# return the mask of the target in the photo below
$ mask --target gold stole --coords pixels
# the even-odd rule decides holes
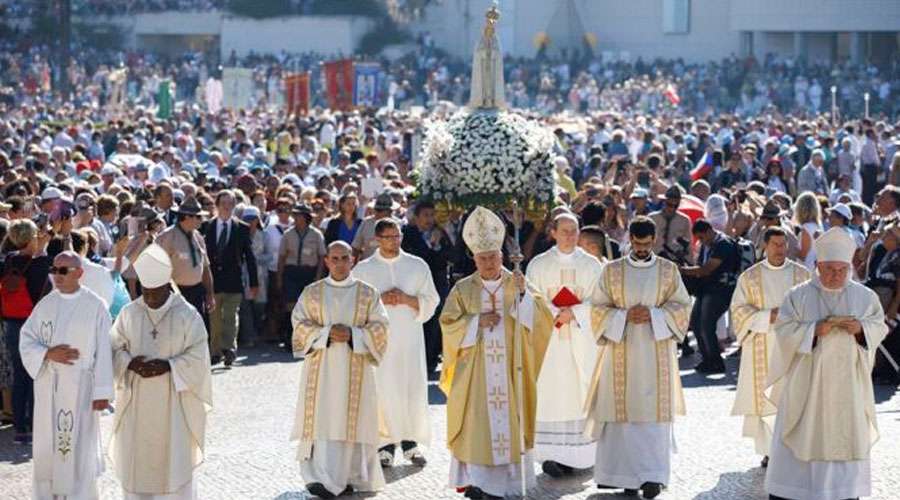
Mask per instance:
[[[746,323],[758,310],[764,308],[765,298],[762,269],[766,266],[761,263],[746,271],[746,278],[742,280],[744,293],[749,307],[745,306],[734,309],[734,321],[739,330],[749,329]],[[773,414],[765,409],[768,400],[765,395],[766,383],[768,372],[768,357],[767,336],[763,334],[752,336],[752,348],[754,407],[757,415]],[[792,266],[792,282],[795,286],[809,279],[808,270],[787,260],[785,266]]]
[[[624,338],[619,343],[611,343],[601,336],[600,343],[601,350],[592,379],[586,410],[593,404],[606,353],[612,348],[613,394],[616,422],[628,422],[627,407],[627,346]],[[627,265],[625,257],[607,264],[605,271],[603,285],[612,302],[612,307],[594,308],[592,322],[596,330],[597,324],[604,328],[610,315],[617,309],[625,309],[625,272]],[[672,420],[672,370],[668,339],[656,341],[657,389],[657,422],[668,422]],[[665,261],[657,259],[658,276],[656,301],[654,307],[662,307],[677,290],[680,277],[674,265]],[[689,318],[687,313],[683,307],[669,309],[663,307],[679,325],[686,324]]]
[[[326,281],[322,280],[305,289],[302,299],[307,319],[296,326],[293,337],[293,346],[295,351],[304,351],[313,335],[321,330],[325,323],[325,308],[324,293]],[[346,432],[346,440],[351,442],[356,440],[365,362],[375,362],[375,357],[369,353],[359,353],[351,352],[350,361],[350,382],[348,394],[348,414]],[[307,377],[304,395],[304,420],[302,440],[311,442],[314,438],[315,414],[319,385],[318,381],[325,349],[312,351],[306,358],[307,368]],[[386,328],[380,322],[368,328],[370,306],[375,297],[374,289],[357,282],[354,316],[351,327],[363,328],[371,336],[377,352],[383,355],[387,343]]]

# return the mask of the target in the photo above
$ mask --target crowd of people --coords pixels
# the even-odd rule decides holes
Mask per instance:
[[[385,85],[395,106],[338,111],[315,105],[306,115],[288,115],[280,105],[280,71],[318,65],[321,55],[253,56],[227,63],[256,67],[258,97],[253,108],[209,111],[196,91],[217,69],[207,54],[192,54],[172,62],[145,54],[83,52],[68,71],[75,91],[65,99],[53,90],[53,68],[42,47],[10,46],[1,59],[7,99],[0,107],[0,303],[4,340],[0,345],[0,401],[17,443],[33,445],[36,496],[96,496],[98,413],[115,405],[113,461],[126,498],[195,494],[213,370],[240,369],[243,352],[280,348],[303,360],[295,430],[301,474],[311,494],[326,498],[355,490],[378,490],[398,451],[415,466],[425,466],[430,433],[426,381],[439,379],[447,398],[450,483],[471,498],[494,498],[517,492],[519,475],[534,484],[525,460],[537,460],[551,478],[592,467],[597,485],[655,497],[669,483],[673,420],[684,412],[677,357],[694,359],[702,377],[726,373],[725,353],[737,346],[741,357],[735,408],[766,467],[773,460],[765,487],[776,498],[844,498],[868,495],[872,380],[896,384],[900,333],[900,124],[896,100],[898,67],[829,66],[772,58],[690,64],[679,61],[600,62],[590,58],[507,60],[507,101],[553,133],[554,200],[544,214],[457,208],[423,198],[416,185],[421,144],[430,120],[441,120],[467,100],[467,65],[440,55],[424,37],[416,52],[389,68]],[[110,72],[128,67],[124,105],[109,106]],[[166,77],[176,81],[175,106],[159,101],[158,83]],[[524,330],[520,377],[513,381],[512,346]],[[840,116],[833,117],[823,89],[838,83]],[[869,117],[860,106],[863,91],[871,92]],[[520,250],[524,272],[507,270]],[[322,89],[315,86],[314,103],[325,103]],[[841,363],[853,376],[829,371]],[[776,384],[781,400],[763,392]]]

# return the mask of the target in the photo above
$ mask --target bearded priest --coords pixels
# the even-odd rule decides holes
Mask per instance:
[[[600,349],[587,400],[588,418],[585,434],[598,440],[594,476],[599,488],[624,488],[627,495],[636,495],[639,488],[644,498],[655,498],[669,481],[674,417],[685,413],[675,345],[684,339],[689,318],[690,300],[675,263],[654,255],[655,225],[651,218],[638,216],[629,224],[630,255],[606,264],[593,297],[592,328]]]
[[[816,500],[837,500],[871,495],[870,449],[878,436],[871,372],[877,348],[888,332],[880,302],[874,291],[850,279],[852,258],[857,247],[847,230],[837,227],[829,230],[815,241],[816,274],[812,279],[790,291],[781,306],[775,326],[776,336],[767,385],[782,384],[765,487],[771,499]]]
[[[447,442],[451,452],[450,486],[465,492],[467,498],[499,498],[520,493],[522,466],[520,438],[520,424],[525,440],[524,471],[528,485],[536,484],[531,451],[533,446],[536,403],[536,383],[553,325],[553,318],[543,294],[527,283],[521,272],[512,273],[502,268],[505,227],[500,218],[486,208],[476,207],[464,224],[463,239],[473,255],[477,271],[457,283],[451,291],[440,317],[443,336],[443,365],[440,386],[448,398],[447,408],[448,416]],[[523,375],[521,389],[517,385],[515,351],[517,320],[521,337]],[[519,413],[518,394],[523,394],[523,415]]]

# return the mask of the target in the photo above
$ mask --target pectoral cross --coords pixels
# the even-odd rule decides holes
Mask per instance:
[[[156,328],[154,327],[150,333],[154,340],[156,340],[158,335],[158,332]]]

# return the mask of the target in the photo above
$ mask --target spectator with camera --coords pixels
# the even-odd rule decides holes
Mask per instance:
[[[719,319],[728,309],[736,285],[740,262],[740,256],[735,242],[716,229],[706,219],[699,219],[693,224],[692,233],[702,244],[696,266],[682,266],[680,270],[683,277],[694,278],[699,284],[694,289],[697,295],[691,314],[691,330],[695,335],[702,360],[695,368],[700,373],[713,374],[725,372],[725,367],[716,333],[716,326]]]

